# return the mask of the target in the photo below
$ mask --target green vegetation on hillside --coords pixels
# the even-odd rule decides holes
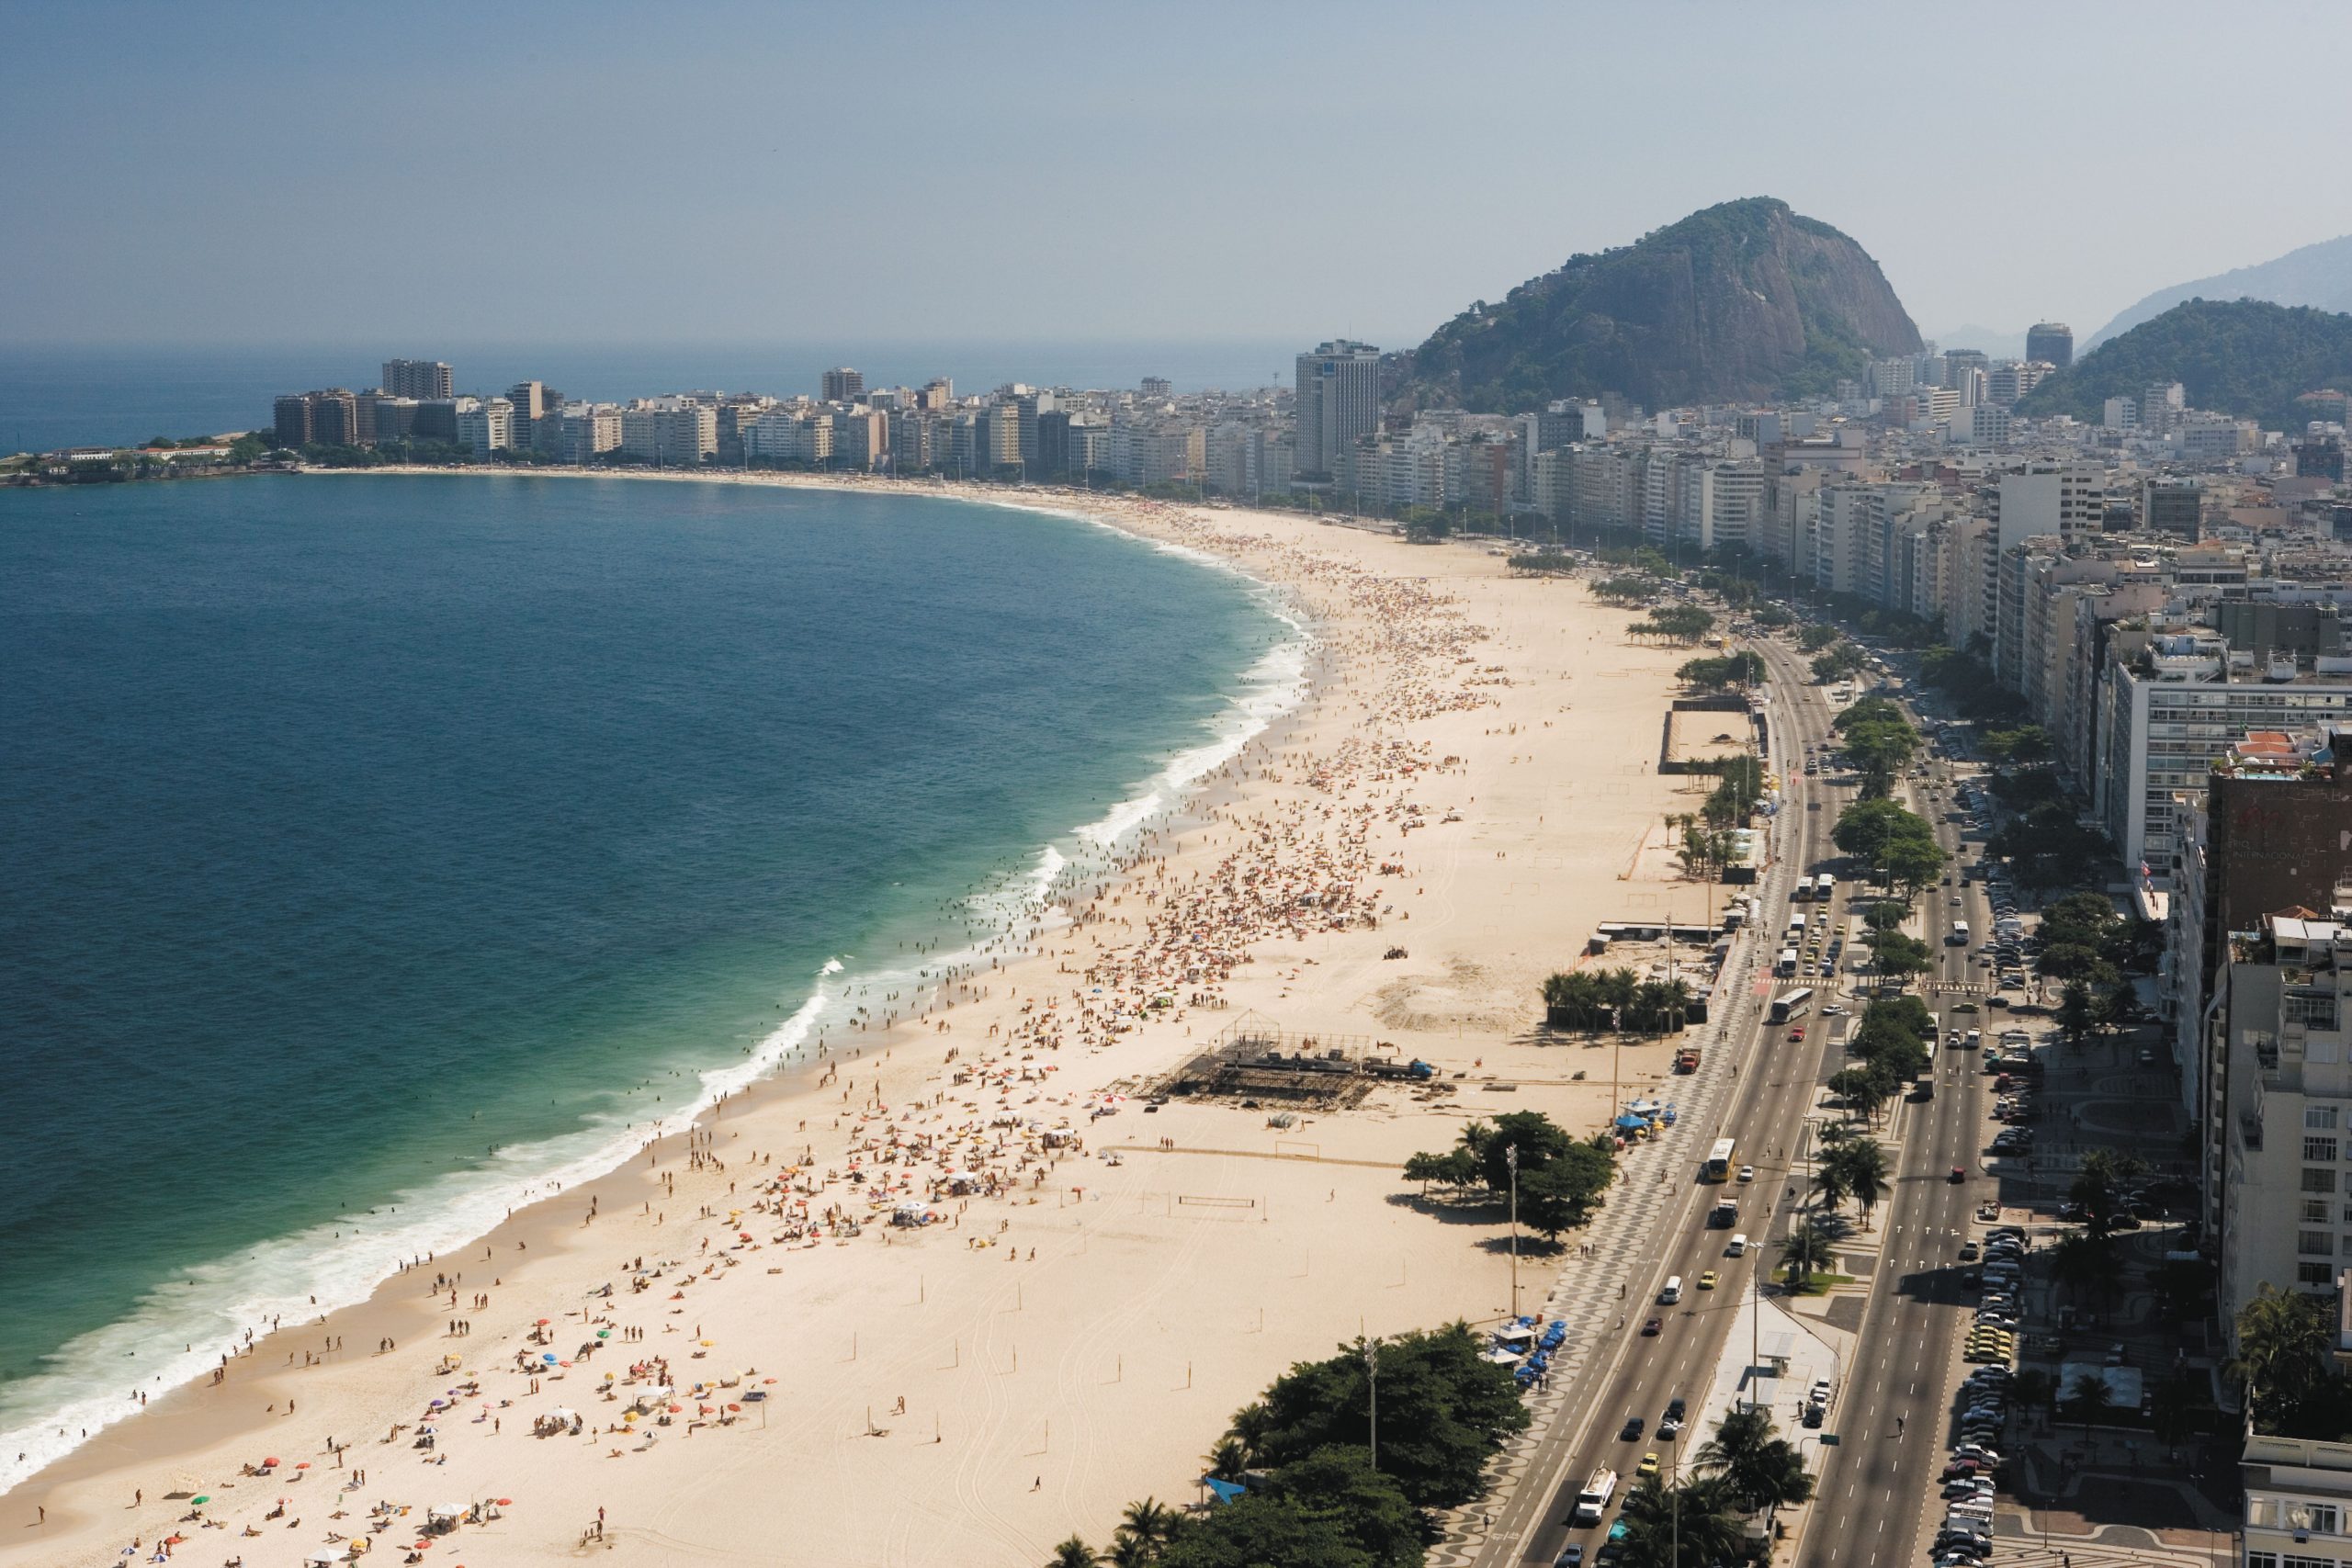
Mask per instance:
[[[1650,408],[1734,398],[1826,395],[1839,378],[1859,377],[1871,355],[1917,351],[1918,333],[1873,261],[1850,238],[1771,197],[1752,197],[1705,209],[1623,248],[1573,256],[1556,271],[1517,286],[1499,303],[1476,302],[1396,363],[1408,398],[1483,412],[1533,409],[1554,399],[1616,394]]]
[[[2064,412],[2093,423],[2101,417],[2106,398],[2140,396],[2151,383],[2179,381],[2189,406],[2258,420],[2267,427],[2298,432],[2312,415],[2296,399],[2320,389],[2352,389],[2352,316],[2245,299],[2229,301],[2196,299],[2184,303],[2123,333],[2044,382],[2018,405],[2018,412],[2038,417]]]

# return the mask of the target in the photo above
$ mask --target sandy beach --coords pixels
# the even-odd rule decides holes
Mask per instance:
[[[990,489],[972,499],[1082,513],[1146,537],[1205,552],[1278,589],[1314,635],[1307,696],[1017,951],[1009,942],[933,990],[872,998],[869,1026],[831,1041],[821,1065],[759,1084],[611,1174],[542,1202],[466,1248],[408,1267],[364,1305],[261,1337],[208,1383],[168,1392],[0,1500],[0,1565],[153,1560],[286,1568],[360,1547],[371,1561],[551,1562],[591,1550],[641,1561],[1034,1565],[1073,1529],[1099,1541],[1131,1498],[1185,1502],[1227,1416],[1284,1367],[1355,1337],[1504,1314],[1512,1296],[1502,1224],[1423,1211],[1397,1168],[1411,1152],[1447,1146],[1471,1117],[1534,1109],[1582,1132],[1602,1126],[1616,1099],[1668,1080],[1666,1043],[1599,1046],[1542,1036],[1538,987],[1607,919],[1708,919],[1715,896],[1680,874],[1665,817],[1695,808],[1711,781],[1657,773],[1663,715],[1687,649],[1640,645],[1574,581],[1514,577],[1486,544],[1425,545],[1296,515]],[[1283,1037],[1431,1064],[1435,1078],[1384,1081],[1353,1109],[1297,1114],[1182,1099],[1147,1110],[1149,1087],[1242,1020]],[[1520,1269],[1528,1305],[1556,1264],[1532,1251]],[[446,1535],[424,1533],[445,1505],[464,1517]],[[680,482],[806,483],[747,474]]]

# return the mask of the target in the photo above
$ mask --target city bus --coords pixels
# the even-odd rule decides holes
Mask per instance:
[[[1792,977],[1797,972],[1798,954],[1794,947],[1787,947],[1781,950],[1776,962],[1775,974],[1782,977]]]
[[[1966,946],[1970,940],[1970,926],[1966,919],[1956,919],[1951,922],[1951,931],[1946,940],[1949,945]]]
[[[1815,878],[1815,900],[1819,903],[1829,903],[1835,898],[1836,878],[1832,874],[1823,873]]]
[[[1735,1140],[1727,1137],[1715,1140],[1710,1149],[1705,1168],[1705,1179],[1711,1181],[1721,1182],[1729,1179],[1737,1163]]]
[[[1769,1022],[1777,1025],[1804,1017],[1812,1011],[1815,999],[1815,991],[1809,987],[1793,990],[1771,1000]]]

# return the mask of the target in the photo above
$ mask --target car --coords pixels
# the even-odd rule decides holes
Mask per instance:
[[[1563,1549],[1555,1560],[1554,1568],[1582,1568],[1585,1562],[1585,1549],[1581,1543],[1572,1543]]]
[[[1805,1030],[1804,1026],[1800,1025],[1790,1030],[1787,1039],[1792,1043],[1800,1043],[1805,1038]]]
[[[2137,1064],[2142,1066],[2150,1066],[2154,1065],[2155,1059],[2154,1053],[2150,1048],[2141,1048],[2137,1053]]]
[[[1620,1439],[1625,1441],[1638,1440],[1645,1428],[1645,1420],[1642,1417],[1637,1416],[1628,1417],[1620,1432]]]
[[[1743,1183],[1751,1182],[1755,1179],[1756,1168],[1753,1165],[1743,1165],[1738,1168],[1737,1179]]]
[[[1657,1435],[1660,1440],[1674,1440],[1683,1428],[1683,1422],[1678,1417],[1669,1416],[1661,1419],[1657,1429]]]
[[[1823,1426],[1826,1418],[1826,1408],[1818,1404],[1807,1404],[1803,1410],[1801,1418],[1803,1426],[1808,1428],[1816,1428]]]
[[[1645,1319],[1641,1331],[1645,1337],[1656,1337],[1662,1332],[1662,1318],[1655,1315]]]
[[[1999,1217],[2001,1211],[2000,1203],[1994,1201],[1989,1201],[1980,1204],[1976,1212],[1977,1217],[1980,1221],[1993,1221]]]
[[[1687,1415],[1688,1407],[1686,1398],[1678,1396],[1669,1401],[1665,1412],[1667,1418],[1679,1421],[1683,1419]]]
[[[1828,1379],[1819,1379],[1813,1383],[1808,1392],[1808,1403],[1815,1404],[1827,1404],[1831,1394],[1832,1385]]]
[[[1963,1244],[1959,1251],[1959,1259],[1963,1262],[1975,1261],[1980,1256],[1980,1248],[1976,1242],[1971,1241]]]
[[[1637,1481],[1656,1478],[1662,1472],[1659,1456],[1655,1450],[1645,1454],[1636,1468],[1635,1476]]]
[[[1842,1004],[1834,1002],[1823,1004],[1819,1010],[1825,1016],[1842,1016],[1847,1010]]]
[[[1717,1271],[1711,1269],[1702,1272],[1697,1282],[1697,1288],[1703,1291],[1711,1291],[1716,1288],[1718,1281]]]
[[[1966,1178],[1965,1168],[1960,1165],[1953,1165],[1950,1169],[1948,1179],[1951,1184],[1958,1184],[1963,1182]]]

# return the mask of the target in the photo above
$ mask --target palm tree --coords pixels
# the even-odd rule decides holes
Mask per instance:
[[[1826,1149],[1816,1164],[1810,1186],[1827,1210],[1834,1213],[1850,1194],[1845,1172],[1840,1162],[1834,1158],[1835,1145]]]
[[[1826,1158],[1840,1168],[1846,1189],[1862,1208],[1865,1230],[1870,1229],[1870,1216],[1877,1202],[1885,1195],[1887,1169],[1883,1147],[1873,1138],[1859,1138],[1846,1142],[1832,1151]]]
[[[1097,1561],[1096,1553],[1080,1536],[1073,1534],[1057,1546],[1045,1568],[1096,1568]]]
[[[2239,1311],[2234,1323],[2239,1348],[2228,1370],[2243,1385],[2258,1424],[2274,1430],[2279,1419],[2303,1403],[2324,1374],[2331,1338],[2327,1323],[2312,1299],[2299,1292],[2280,1292],[2266,1281],[2259,1286],[2256,1296]]]
[[[1795,1448],[1779,1436],[1768,1409],[1751,1406],[1732,1408],[1719,1422],[1713,1436],[1693,1453],[1693,1463],[1702,1472],[1722,1476],[1732,1495],[1747,1509],[1773,1508],[1804,1501],[1811,1495],[1813,1483]]]
[[[1144,1500],[1129,1504],[1123,1513],[1123,1521],[1116,1531],[1119,1537],[1137,1540],[1151,1555],[1175,1531],[1178,1517],[1174,1511],[1148,1495]]]
[[[2096,1371],[2078,1372],[2070,1384],[2064,1403],[2069,1417],[2081,1423],[2087,1442],[2091,1427],[2111,1408],[2112,1395],[2104,1377]]]
[[[1827,1258],[1831,1242],[1825,1231],[1812,1220],[1805,1219],[1793,1224],[1780,1244],[1781,1260],[1788,1271],[1788,1287],[1792,1293],[1801,1293]]]
[[[2052,1278],[2070,1297],[2102,1292],[2113,1279],[2116,1269],[2113,1245],[2104,1237],[2077,1232],[2061,1239],[2052,1255]]]
[[[1105,1568],[1148,1568],[1158,1559],[1158,1549],[1139,1537],[1123,1531],[1115,1535],[1111,1548],[1101,1555],[1098,1561]]]
[[[1206,1458],[1210,1474],[1222,1481],[1238,1482],[1249,1466],[1250,1455],[1248,1448],[1238,1438],[1227,1436],[1219,1439]]]
[[[1276,1419],[1269,1407],[1261,1401],[1254,1401],[1237,1411],[1229,1423],[1227,1435],[1240,1444],[1245,1451],[1254,1459],[1263,1449],[1265,1439],[1273,1428]]]

